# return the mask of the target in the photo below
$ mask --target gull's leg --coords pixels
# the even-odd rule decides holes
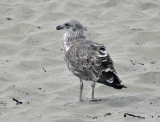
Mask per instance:
[[[94,96],[94,91],[95,85],[95,81],[93,81],[91,85],[92,89],[92,99],[89,101],[96,102],[101,101],[101,99],[95,99]]]
[[[80,79],[80,93],[79,100],[80,102],[83,101],[82,96],[83,84],[83,82],[81,78]]]
[[[91,85],[92,89],[92,99],[94,99],[94,94],[95,82],[93,81]]]

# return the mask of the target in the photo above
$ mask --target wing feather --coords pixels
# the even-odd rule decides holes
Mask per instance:
[[[65,54],[66,62],[70,64],[71,66],[69,69],[77,76],[86,80],[90,80],[97,81],[102,74],[102,72],[106,70],[108,68],[110,68],[109,65],[113,65],[113,62],[110,57],[106,49],[103,45],[93,42],[89,40],[86,40],[70,47],[69,51]]]

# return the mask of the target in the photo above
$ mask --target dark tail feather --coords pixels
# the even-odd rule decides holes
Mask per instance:
[[[97,82],[100,83],[110,86],[117,89],[126,88],[127,88],[122,82],[117,75],[112,72],[108,71],[110,72],[103,72],[102,75]]]

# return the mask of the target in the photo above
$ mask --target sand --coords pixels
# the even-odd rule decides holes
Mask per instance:
[[[160,0],[75,0],[1,0],[0,3],[0,122],[93,122],[119,122],[146,121],[151,122],[160,121],[160,46]],[[61,50],[61,40],[63,32],[55,29],[57,25],[62,24],[70,19],[74,19],[78,20],[87,27],[86,36],[91,39],[106,46],[113,60],[119,76],[128,88],[127,89],[117,90],[101,84],[96,84],[95,97],[102,100],[98,102],[91,102],[91,82],[84,82],[83,96],[85,100],[84,102],[78,102],[79,90],[79,79],[73,75],[67,68],[63,59],[63,53]],[[145,117],[145,119],[127,116],[123,117],[126,112],[135,115]],[[16,104],[13,98],[19,100],[23,104]]]

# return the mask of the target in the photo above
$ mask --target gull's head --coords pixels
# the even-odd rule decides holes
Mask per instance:
[[[72,35],[83,36],[84,30],[86,30],[86,28],[82,26],[82,25],[79,21],[75,20],[70,20],[70,21],[63,24],[64,25],[59,25],[55,28],[58,30],[62,30],[63,29],[68,33]]]

